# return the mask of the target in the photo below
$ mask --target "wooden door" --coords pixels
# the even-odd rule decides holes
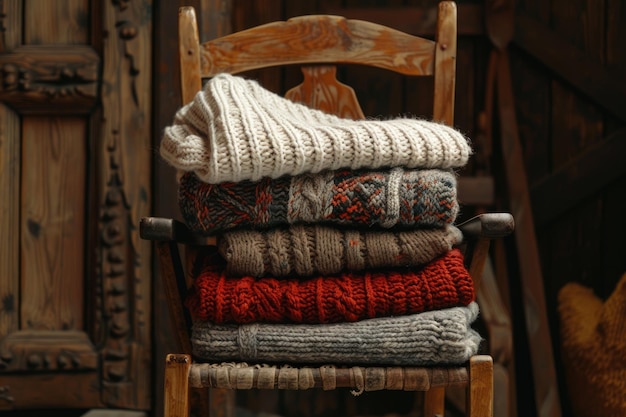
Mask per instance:
[[[150,288],[151,256],[149,243],[139,240],[137,226],[141,216],[150,215],[150,177],[152,149],[150,144],[151,80],[151,0],[8,0],[0,2],[0,237],[0,409],[112,407],[142,409],[150,407]]]

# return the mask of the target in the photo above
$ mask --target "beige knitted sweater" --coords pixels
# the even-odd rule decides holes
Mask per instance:
[[[166,127],[159,151],[165,160],[179,170],[195,172],[202,181],[210,183],[233,182],[306,173],[316,173],[323,170],[345,168],[378,168],[400,166],[411,168],[456,168],[465,165],[471,152],[468,140],[459,131],[441,124],[412,118],[400,118],[389,120],[351,120],[339,118],[288,100],[261,87],[257,82],[226,74],[220,74],[211,79],[192,101],[177,112],[173,125]]]

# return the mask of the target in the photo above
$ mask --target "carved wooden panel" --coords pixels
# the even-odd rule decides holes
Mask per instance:
[[[0,409],[47,408],[116,408],[149,409],[151,402],[150,274],[151,256],[149,243],[139,240],[137,224],[141,217],[150,214],[151,130],[151,0],[69,0],[55,3],[48,0],[0,1],[0,233],[6,237],[0,248],[0,381]]]
[[[101,99],[102,111],[97,150],[99,162],[96,175],[100,206],[98,254],[98,279],[103,290],[102,300],[103,346],[103,402],[109,406],[143,408],[150,407],[150,390],[151,344],[150,329],[151,250],[150,243],[139,238],[138,225],[140,217],[149,215],[151,207],[150,190],[152,156],[150,122],[152,96],[151,91],[151,0],[113,0],[105,6],[102,24],[106,35],[103,45],[103,91]]]

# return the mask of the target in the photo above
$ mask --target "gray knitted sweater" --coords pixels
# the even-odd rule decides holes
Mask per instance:
[[[478,316],[478,305],[474,302],[468,306],[429,311],[412,315],[369,319],[356,322],[316,325],[300,324],[268,324],[258,323],[243,325],[216,325],[209,322],[195,322],[192,331],[193,354],[206,361],[245,361],[266,362],[325,363],[359,365],[363,364],[421,366],[463,363],[477,353],[481,337],[469,326]]]

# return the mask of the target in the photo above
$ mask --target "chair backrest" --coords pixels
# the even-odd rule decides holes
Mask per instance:
[[[305,81],[287,92],[286,97],[341,117],[357,119],[364,117],[353,89],[336,80],[336,64],[357,64],[378,67],[410,76],[434,76],[433,119],[452,126],[454,116],[455,68],[457,29],[456,4],[450,1],[442,1],[439,6],[435,40],[414,36],[377,24],[360,20],[353,20],[331,15],[308,15],[262,25],[202,43],[199,39],[195,13],[192,7],[181,7],[179,15],[179,45],[183,103],[189,102],[201,88],[202,80],[223,72],[234,74],[256,69],[285,65],[301,64]]]

